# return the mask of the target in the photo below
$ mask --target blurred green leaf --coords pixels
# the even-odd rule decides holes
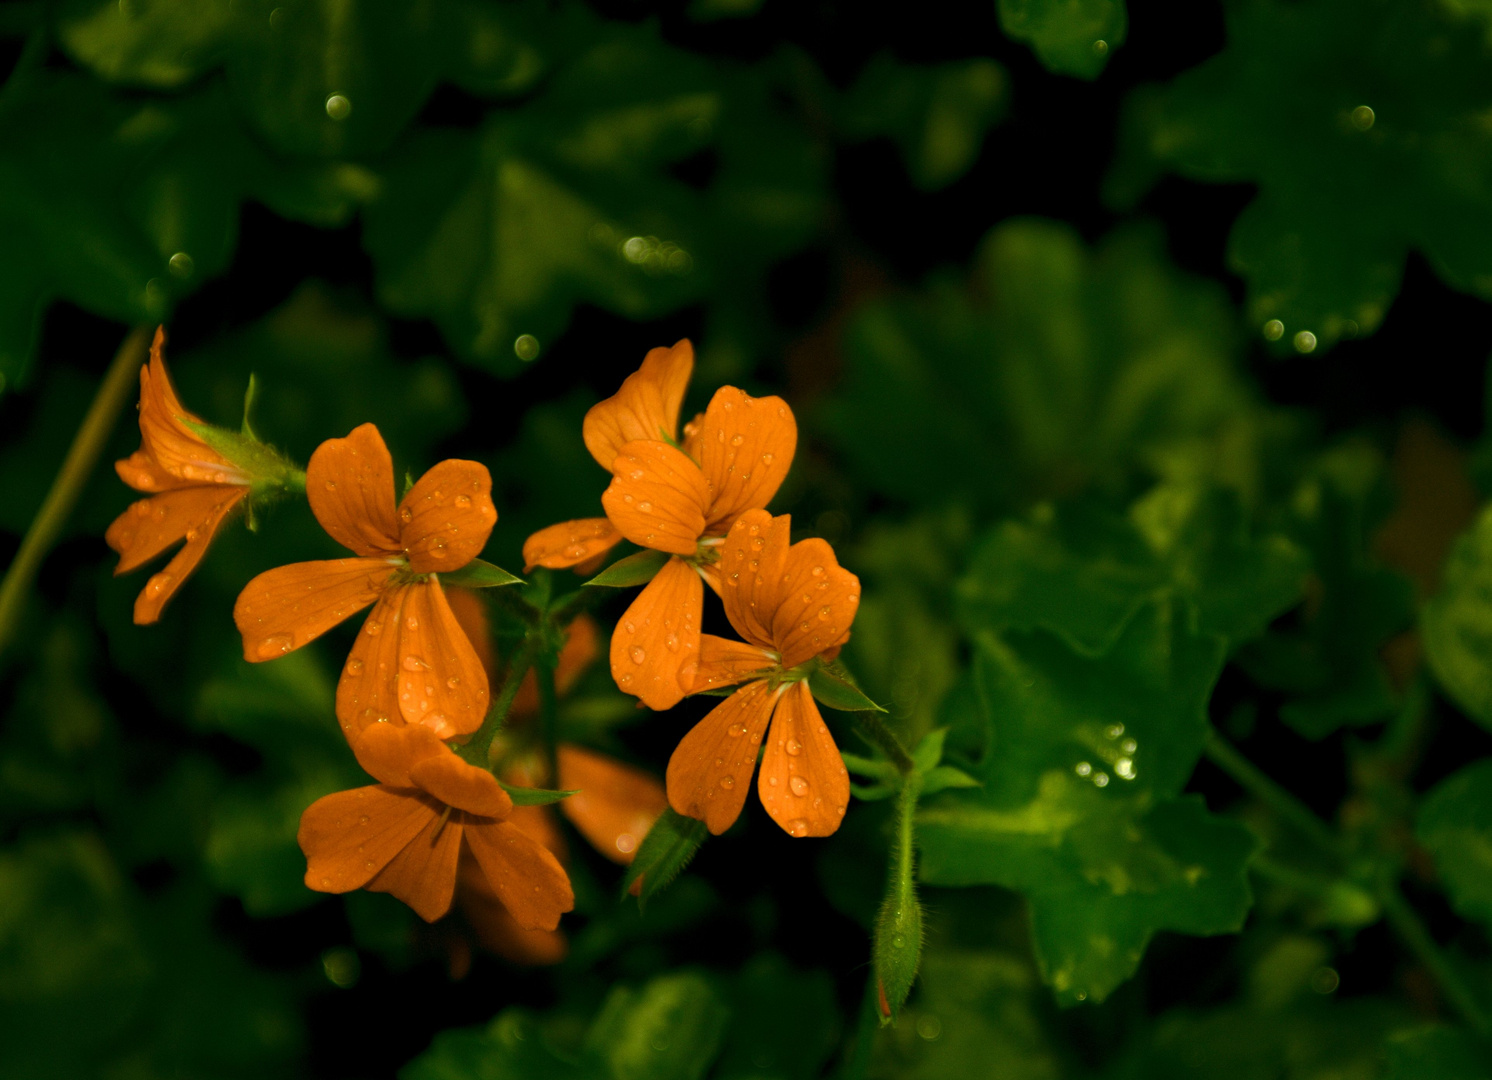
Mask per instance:
[[[1260,192],[1234,225],[1229,247],[1230,263],[1248,282],[1247,313],[1252,325],[1301,352],[1376,330],[1398,290],[1408,251],[1422,251],[1451,286],[1492,297],[1492,255],[1474,238],[1492,224],[1492,204],[1485,179],[1492,164],[1492,137],[1480,122],[1489,100],[1484,78],[1490,50],[1487,37],[1451,13],[1452,5],[1343,0],[1240,0],[1227,5],[1227,47],[1165,87],[1139,90],[1128,103],[1120,158],[1110,188],[1121,203],[1136,199],[1163,169],[1206,183],[1254,183]]]
[[[1485,1080],[1492,1075],[1483,1044],[1470,1032],[1443,1027],[1426,1027],[1398,1033],[1389,1039],[1387,1045],[1388,1063],[1383,1080]]]
[[[1002,30],[1012,38],[1028,43],[1046,68],[1052,72],[1092,80],[1101,73],[1112,50],[1123,44],[1127,33],[1127,13],[1124,0],[996,0]]]
[[[728,988],[731,1017],[717,1067],[711,1075],[717,1080],[738,1080],[774,1078],[778,1080],[814,1080],[821,1075],[823,1066],[837,1044],[839,1017],[833,980],[822,970],[803,971],[792,966],[779,955],[766,951],[751,958]]]
[[[1194,634],[1171,604],[1160,602],[1139,609],[1104,656],[1085,657],[1048,632],[979,634],[974,667],[995,742],[975,774],[984,788],[931,799],[918,818],[922,881],[934,885],[998,884],[1024,892],[1031,906],[1032,931],[1042,972],[1063,1003],[1102,999],[1134,972],[1153,933],[1161,928],[1208,935],[1239,929],[1252,901],[1244,872],[1257,844],[1246,828],[1208,814],[1198,797],[1178,797],[1199,756],[1206,728],[1206,703],[1221,666],[1221,645],[1215,638]]]
[[[64,0],[57,15],[57,37],[71,58],[107,81],[158,89],[178,89],[221,63],[231,43],[235,20],[233,0],[127,0],[122,4],[107,0]]]
[[[1440,590],[1426,601],[1421,611],[1421,626],[1427,660],[1437,679],[1459,706],[1484,727],[1492,727],[1492,508],[1484,509],[1475,524],[1456,542],[1445,565]]]
[[[1433,857],[1452,904],[1461,915],[1492,927],[1492,759],[1484,758],[1465,767],[1440,783],[1426,795],[1417,815],[1416,834],[1418,840]]]

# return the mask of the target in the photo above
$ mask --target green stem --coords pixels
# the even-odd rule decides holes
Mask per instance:
[[[493,740],[505,722],[513,702],[525,676],[533,663],[537,648],[534,636],[527,637],[522,647],[511,663],[503,686],[478,732],[469,742],[458,748],[457,752],[466,762],[490,769],[489,752]]]
[[[877,1009],[881,1024],[893,1022],[909,992],[919,967],[923,928],[922,913],[915,886],[915,852],[914,829],[922,777],[913,771],[904,777],[897,801],[896,833],[891,846],[887,892],[881,907],[872,942],[873,968],[876,979]]]
[[[903,776],[909,776],[915,772],[915,765],[909,753],[896,736],[875,711],[866,710],[852,714],[863,736],[868,742],[881,750]]]
[[[139,367],[145,361],[150,329],[138,326],[125,338],[104,377],[47,496],[27,532],[0,585],[0,655],[4,654],[17,628],[31,584],[43,560],[56,541],[94,469],[118,418],[136,385]]]
[[[1483,1037],[1492,1036],[1492,1026],[1476,997],[1430,934],[1423,922],[1396,886],[1386,884],[1378,896],[1388,923],[1398,937],[1437,980],[1453,1008],[1468,1025]]]
[[[566,627],[576,616],[594,606],[607,596],[616,594],[617,590],[603,587],[584,586],[568,594],[558,603],[549,609],[549,616],[555,626]]]
[[[1301,801],[1262,772],[1214,729],[1209,729],[1204,748],[1204,755],[1255,797],[1268,806],[1324,851],[1341,859],[1345,854],[1343,844],[1338,835]]]

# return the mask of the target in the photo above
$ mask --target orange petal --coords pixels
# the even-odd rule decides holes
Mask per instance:
[[[491,479],[488,469],[478,462],[449,458],[435,465],[407,492],[400,504],[401,544],[409,559],[412,570],[421,574],[458,570],[480,555],[498,518],[490,493]]]
[[[134,489],[146,492],[163,491],[192,484],[192,481],[183,480],[170,474],[145,450],[136,451],[127,458],[115,462],[115,470],[121,480]]]
[[[393,462],[379,431],[373,424],[362,424],[344,438],[326,440],[314,451],[306,470],[307,497],[313,512],[326,532],[345,547],[363,556],[398,554],[402,549],[394,499]]]
[[[243,638],[245,659],[252,663],[274,659],[304,645],[378,599],[395,570],[384,558],[349,558],[336,560],[297,563],[264,572],[251,580],[238,597],[234,609],[234,620]]]
[[[115,570],[116,575],[129,572],[155,557],[173,544],[189,536],[192,541],[199,540],[203,528],[226,513],[225,504],[230,508],[248,494],[247,488],[212,485],[192,485],[178,487],[135,502],[111,523],[105,535],[106,543],[122,557]]]
[[[699,436],[704,424],[705,413],[699,412],[688,422],[684,426],[682,439],[680,445],[684,452],[694,460],[699,461],[698,452]]]
[[[537,531],[524,542],[523,553],[526,573],[538,566],[554,569],[565,569],[584,564],[609,550],[622,540],[622,536],[608,518],[586,518],[559,523]]]
[[[150,578],[136,600],[133,611],[133,621],[139,625],[149,625],[159,619],[165,605],[195,569],[205,554],[213,537],[226,518],[249,493],[246,487],[222,487],[213,489],[218,493],[218,501],[205,518],[187,532],[189,539],[164,568]]]
[[[797,426],[790,408],[778,397],[752,398],[736,388],[727,386],[717,391],[708,408],[697,439],[699,465],[709,485],[711,496],[707,517],[709,533],[723,532],[745,509],[764,508],[777,491],[789,471],[796,448]]]
[[[767,813],[793,837],[830,835],[838,829],[849,802],[849,777],[836,745],[812,697],[806,681],[798,681],[786,691],[774,715],[758,780],[758,793]]]
[[[417,762],[452,752],[427,728],[394,722],[369,724],[350,744],[355,756],[363,769],[383,784],[403,788],[420,786],[411,778],[411,769]]]
[[[454,894],[458,861],[464,829],[460,811],[445,812],[443,807],[440,813],[364,886],[370,891],[390,893],[410,907],[427,922],[433,922],[448,913]]]
[[[708,634],[701,634],[697,665],[687,665],[681,670],[680,681],[687,693],[691,694],[732,685],[757,675],[764,670],[776,666],[777,658],[760,647]]]
[[[771,628],[782,572],[790,545],[790,518],[786,515],[775,517],[760,509],[745,511],[730,528],[722,548],[718,571],[722,586],[720,593],[728,619],[737,632],[753,644],[776,650]]]
[[[560,810],[601,855],[626,866],[634,859],[637,847],[668,804],[663,784],[651,774],[606,756],[573,744],[561,744],[557,749],[559,788],[577,792],[558,804]]]
[[[705,525],[704,509],[709,499],[704,475],[696,464],[680,451],[665,443],[638,441],[626,444],[614,462],[614,477],[601,499],[607,515],[622,535],[641,546],[680,555],[694,555]]]
[[[680,814],[705,821],[711,833],[720,835],[736,821],[744,803],[756,762],[756,753],[778,697],[763,679],[742,687],[709,713],[681,741],[669,761],[665,780],[670,805]]]
[[[472,646],[488,677],[489,685],[495,676],[495,654],[493,650],[489,617],[485,601],[479,596],[476,590],[442,585],[446,599],[458,624]]]
[[[638,371],[627,377],[616,394],[592,407],[583,421],[583,438],[588,449],[603,468],[611,470],[616,457],[626,443],[636,440],[676,441],[678,413],[693,369],[692,344],[685,338],[671,348],[655,348],[648,353]]]
[[[380,785],[340,792],[320,798],[303,813],[297,839],[308,860],[305,882],[311,890],[341,894],[362,887],[390,862],[444,810],[419,792],[394,789]]]
[[[858,577],[838,565],[832,548],[825,540],[815,538],[799,542],[789,549],[777,584],[772,621],[772,638],[786,668],[791,668],[847,640],[858,608],[860,589]]]
[[[338,682],[335,712],[349,742],[355,745],[362,732],[375,723],[386,722],[396,725],[402,722],[397,693],[400,657],[400,626],[407,589],[394,587],[384,592],[364,622],[355,640]]]
[[[407,723],[425,725],[443,740],[477,731],[485,718],[490,700],[489,683],[479,658],[451,611],[438,580],[434,577],[400,588],[405,595],[397,628],[399,638],[397,671],[399,712]]]
[[[562,931],[526,930],[518,926],[493,890],[467,844],[463,847],[458,870],[457,903],[471,925],[483,947],[513,963],[528,966],[546,966],[560,962],[567,953],[567,939]]]
[[[491,772],[465,762],[446,747],[443,754],[425,757],[410,765],[409,774],[415,785],[448,805],[480,817],[505,818],[513,811],[512,801]]]
[[[510,823],[498,821],[469,824],[466,830],[468,843],[492,888],[519,926],[529,929],[554,930],[562,914],[573,909],[574,898],[569,879],[555,856],[537,841]]]
[[[561,695],[567,694],[599,655],[599,630],[596,623],[589,615],[582,613],[573,620],[567,629],[567,637],[559,655],[555,675],[557,692]]]
[[[670,708],[685,695],[680,680],[681,669],[696,660],[700,635],[699,626],[703,602],[703,585],[693,567],[679,559],[670,559],[636,598],[618,622],[610,642],[610,666],[615,681],[623,692],[635,695],[655,711]]]
[[[187,423],[202,424],[201,420],[182,406],[171,383],[163,358],[164,328],[158,328],[153,342],[149,364],[140,370],[141,387],[139,421],[144,450],[166,474],[194,483],[247,484],[249,477],[210,447]]]

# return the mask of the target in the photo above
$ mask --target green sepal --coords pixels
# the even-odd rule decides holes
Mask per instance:
[[[257,397],[258,385],[256,375],[251,372],[245,394],[241,427],[241,435],[245,438],[257,442],[261,441],[252,428],[251,419],[251,411]]]
[[[941,765],[928,770],[923,774],[922,789],[924,795],[930,794],[954,788],[980,787],[980,782],[961,770],[951,766]]]
[[[511,785],[498,781],[516,806],[529,806],[553,804],[577,793],[579,789],[562,791],[537,788],[529,788]]]
[[[927,733],[909,754],[918,773],[924,774],[935,768],[941,760],[948,728],[939,728]]]
[[[679,814],[669,806],[656,821],[639,847],[635,858],[624,878],[622,887],[623,895],[629,893],[635,881],[641,876],[642,884],[638,896],[639,909],[644,909],[648,900],[663,890],[689,863],[708,835],[705,823]]]
[[[847,769],[852,773],[885,782],[897,781],[899,772],[892,763],[885,760],[867,758],[841,751],[841,757]]]
[[[844,712],[876,711],[885,712],[884,708],[875,703],[859,689],[845,667],[837,661],[821,662],[808,677],[810,691],[819,702],[833,709]]]
[[[898,784],[894,786],[883,782],[868,786],[855,784],[851,782],[849,786],[852,795],[863,801],[882,801],[896,795],[900,789]]]
[[[443,585],[467,588],[486,588],[525,584],[524,580],[495,565],[480,559],[475,559],[459,570],[447,573],[442,573],[438,576]]]
[[[250,478],[250,485],[255,495],[262,495],[283,490],[304,490],[304,474],[274,448],[254,437],[182,417],[183,422],[214,451]]]
[[[667,553],[646,549],[619,560],[585,583],[586,586],[622,588],[644,584],[652,580],[671,556]]]

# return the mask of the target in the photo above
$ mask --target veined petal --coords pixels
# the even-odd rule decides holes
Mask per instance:
[[[138,491],[149,492],[165,491],[194,484],[194,481],[184,480],[169,473],[143,448],[134,452],[128,458],[115,461],[116,473],[124,483]]]
[[[680,681],[687,693],[692,694],[731,685],[758,675],[763,671],[777,665],[776,655],[770,655],[761,647],[708,634],[701,634],[697,665],[687,666],[681,671]]]
[[[382,784],[400,788],[420,787],[411,776],[411,769],[418,762],[452,752],[428,728],[390,722],[372,724],[362,731],[350,745],[361,767]]]
[[[567,941],[563,932],[556,930],[526,930],[518,926],[494,891],[467,844],[463,848],[458,869],[457,903],[473,928],[481,945],[512,963],[527,966],[546,966],[560,962],[567,953]]]
[[[559,789],[577,791],[557,805],[560,810],[600,854],[617,863],[630,864],[635,856],[637,847],[668,804],[663,785],[654,776],[617,760],[573,744],[562,744],[557,747]]]
[[[216,516],[225,503],[233,506],[246,495],[248,489],[214,485],[194,485],[175,488],[135,502],[110,525],[105,535],[106,543],[122,557],[115,570],[116,575],[130,572],[184,538],[196,540],[202,527]]]
[[[703,534],[708,493],[704,475],[691,459],[667,443],[636,441],[626,444],[613,462],[614,477],[601,499],[609,519],[623,536],[641,546],[680,555],[695,555],[699,537]]]
[[[449,458],[434,466],[407,492],[398,509],[401,525],[400,542],[409,559],[411,568],[418,574],[458,570],[481,553],[499,516],[490,497],[491,479],[488,469],[478,462]]]
[[[791,668],[847,640],[860,600],[860,585],[856,575],[840,567],[830,546],[825,540],[815,538],[796,543],[789,549],[774,590],[772,624],[772,638],[786,668]]]
[[[491,699],[486,673],[478,656],[449,607],[438,579],[432,578],[400,588],[405,595],[397,628],[399,643],[397,672],[399,711],[406,723],[426,725],[443,740],[475,731],[482,725]]]
[[[721,597],[728,619],[737,632],[753,644],[776,650],[771,630],[780,579],[790,545],[790,517],[786,515],[775,517],[760,509],[745,511],[731,527],[722,547],[718,570],[721,581]]]
[[[415,785],[448,805],[481,817],[505,818],[513,811],[512,800],[490,771],[465,762],[445,746],[442,754],[423,757],[410,765],[409,774]]]
[[[216,489],[219,496],[218,502],[196,526],[187,530],[187,541],[162,570],[151,577],[136,600],[133,611],[133,621],[139,625],[147,625],[158,621],[165,605],[195,569],[203,557],[216,532],[229,515],[248,494],[248,488],[225,486]]]
[[[609,550],[622,540],[622,535],[608,518],[585,518],[555,524],[535,532],[524,542],[523,553],[526,573],[538,566],[554,569],[565,569],[581,565]]]
[[[163,471],[172,476],[192,483],[245,484],[248,478],[243,472],[216,452],[187,423],[202,424],[201,420],[182,406],[171,383],[163,358],[164,328],[158,328],[152,346],[149,364],[140,370],[141,387],[139,419],[143,448]]]
[[[704,821],[712,834],[720,835],[735,822],[744,804],[756,763],[756,754],[778,698],[764,679],[743,686],[708,714],[681,741],[669,761],[666,776],[667,795],[672,808],[680,814]]]
[[[444,810],[421,792],[398,790],[380,785],[340,792],[320,798],[303,813],[297,839],[308,860],[305,882],[311,890],[341,894],[362,887],[390,862]]]
[[[427,922],[433,922],[448,913],[454,894],[458,862],[463,834],[463,816],[459,810],[448,813],[442,807],[440,812],[378,873],[364,886],[370,891],[390,893],[410,907]]]
[[[335,560],[297,563],[269,570],[253,578],[241,592],[234,606],[234,620],[243,638],[245,659],[252,663],[274,659],[304,645],[378,599],[394,572],[394,567],[382,558],[350,558]]]
[[[401,657],[399,628],[407,589],[393,588],[384,592],[361,627],[342,670],[337,687],[335,712],[346,736],[354,748],[361,734],[373,724],[384,722],[394,725],[403,723],[398,704],[398,677]]]
[[[621,691],[635,695],[655,711],[670,708],[685,695],[680,680],[681,670],[696,659],[700,635],[699,626],[703,603],[703,585],[694,569],[680,559],[670,559],[635,599],[618,622],[610,642],[610,665],[613,676]]]
[[[685,338],[671,348],[655,348],[648,353],[638,371],[627,377],[616,394],[592,407],[583,421],[583,438],[588,449],[601,466],[610,470],[623,445],[634,440],[677,440],[677,422],[680,408],[693,368],[692,344]]]
[[[314,515],[327,533],[339,543],[362,556],[395,555],[402,550],[394,496],[393,462],[380,433],[373,424],[362,424],[344,438],[326,440],[313,453],[306,470],[307,497]]]
[[[727,386],[717,391],[708,408],[697,439],[699,465],[710,488],[707,530],[713,534],[726,529],[744,510],[764,508],[777,491],[789,471],[796,448],[797,426],[790,408],[778,397],[752,398],[736,388]]]
[[[849,803],[849,777],[836,745],[804,680],[788,688],[775,712],[762,761],[757,793],[768,813],[786,832],[795,837],[829,835],[837,830]]]
[[[517,923],[526,929],[555,930],[562,913],[573,910],[574,896],[568,877],[555,856],[537,841],[510,823],[491,820],[469,820],[466,830],[468,844],[494,891]]]

